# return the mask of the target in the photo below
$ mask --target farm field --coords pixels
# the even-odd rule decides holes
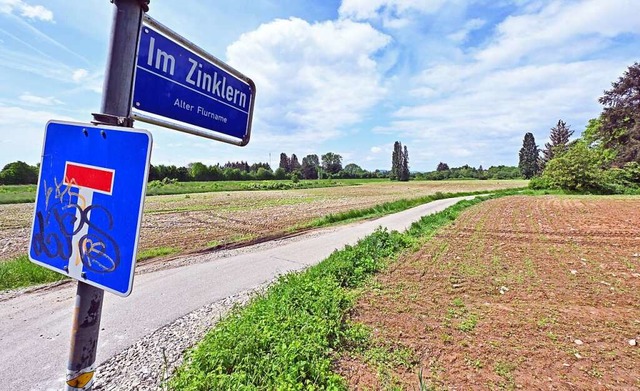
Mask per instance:
[[[332,180],[324,179],[322,180],[303,180],[296,183],[289,180],[234,181],[178,182],[165,182],[156,180],[148,183],[146,192],[146,196],[185,194],[214,192],[227,191],[235,191],[276,190],[299,189],[355,185],[365,182],[383,181],[383,179],[367,179],[363,180],[355,179]],[[0,204],[28,203],[35,201],[36,193],[36,185],[0,185]]]
[[[522,187],[526,186],[526,181],[506,181],[489,180],[485,181],[414,181],[406,183],[378,181],[355,186],[289,190],[220,192],[146,197],[139,249],[141,252],[163,247],[170,253],[200,250],[230,243],[245,242],[286,234],[294,226],[307,223],[328,214],[364,208],[395,200],[416,198],[441,192],[445,193],[483,191]],[[9,204],[0,206],[0,261],[11,259],[26,253],[34,204]]]
[[[367,346],[349,352],[337,363],[338,373],[346,377],[350,389],[553,389],[566,390],[589,389],[637,389],[640,385],[640,347],[634,344],[640,342],[640,197],[543,196],[539,197],[514,196],[490,200],[468,209],[452,224],[441,230],[417,252],[401,257],[370,283],[356,304],[351,320],[370,329],[373,337]]]

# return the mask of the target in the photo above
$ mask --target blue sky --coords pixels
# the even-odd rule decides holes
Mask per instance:
[[[548,140],[549,130],[561,118],[579,134],[589,120],[602,111],[596,99],[633,63],[640,60],[640,0],[354,0],[328,1],[222,0],[210,2],[195,0],[167,1],[153,0],[149,15],[252,78],[258,86],[251,143],[242,148],[138,122],[135,127],[149,129],[155,138],[151,163],[184,165],[197,161],[210,164],[241,160],[278,164],[280,152],[295,153],[300,159],[307,154],[340,153],[344,164],[355,163],[367,169],[389,169],[393,143],[397,140],[408,146],[411,170],[432,171],[440,161],[453,165],[516,165],[524,134],[531,131],[541,147]],[[113,8],[108,0],[0,0],[0,166],[18,159],[33,164],[39,161],[45,123],[51,119],[87,122],[99,108]]]

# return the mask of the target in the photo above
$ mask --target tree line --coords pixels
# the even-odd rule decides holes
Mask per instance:
[[[508,166],[504,165],[490,166],[487,170],[481,165],[477,168],[465,164],[464,166],[450,168],[447,163],[440,162],[435,171],[415,174],[415,179],[436,180],[473,179],[484,180],[492,179],[499,180],[523,179],[519,168],[514,166]]]
[[[246,162],[228,162],[222,166],[218,164],[208,166],[200,162],[192,163],[185,167],[181,167],[160,165],[151,167],[150,171],[149,180],[175,180],[183,182],[190,181],[258,180],[283,180],[290,179],[296,181],[302,179],[310,180],[317,179],[350,179],[383,178],[388,177],[388,171],[380,170],[368,171],[353,163],[342,166],[342,155],[331,152],[322,155],[310,154],[302,158],[301,163],[296,154],[287,155],[283,151],[280,155],[278,167],[274,171],[268,163],[255,163],[250,165]]]
[[[539,148],[532,133],[526,133],[519,154],[519,167],[524,177],[531,180],[530,187],[539,189],[546,188],[571,191],[609,194],[640,193],[640,64],[636,62],[626,70],[598,100],[604,106],[598,118],[591,119],[580,137],[570,142],[570,138],[574,132],[562,119],[550,130],[550,142],[545,144],[544,150]]]

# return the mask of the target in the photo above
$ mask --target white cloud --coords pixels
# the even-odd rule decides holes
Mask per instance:
[[[22,10],[21,15],[32,19],[38,19],[46,21],[53,21],[53,12],[40,5],[33,6],[25,5]]]
[[[317,142],[337,136],[342,128],[360,121],[368,110],[383,98],[386,93],[374,55],[389,43],[390,38],[374,29],[370,25],[346,20],[310,24],[302,19],[292,18],[287,20],[278,20],[262,25],[254,31],[243,35],[226,50],[229,63],[253,79],[257,86],[256,103],[256,115],[263,126],[275,133],[288,136],[293,133],[297,135],[308,134],[311,140]]]
[[[103,74],[96,72],[89,72],[88,70],[80,68],[73,71],[71,75],[71,80],[77,84],[83,89],[89,90],[98,93],[102,93],[103,84]]]
[[[12,50],[4,46],[0,52],[0,66],[46,78],[59,81],[69,81],[69,73],[71,69],[63,63],[58,61],[38,52],[35,56],[24,51],[18,51]]]
[[[74,70],[71,77],[74,82],[78,83],[86,79],[89,74],[89,72],[85,69],[77,69],[75,70]]]
[[[440,92],[426,103],[415,105],[406,105],[395,112],[396,119],[389,124],[374,129],[375,133],[392,135],[411,140],[408,145],[423,145],[422,150],[430,150],[440,160],[459,158],[454,164],[480,162],[481,158],[494,164],[503,164],[515,161],[525,132],[532,131],[540,145],[557,119],[563,119],[579,132],[589,118],[595,117],[601,109],[597,101],[598,96],[618,77],[630,62],[626,60],[605,60],[583,61],[566,64],[560,63],[541,65],[530,65],[497,71],[483,72],[481,68],[469,66],[467,72],[460,72],[460,65],[438,67],[437,77],[421,79],[425,85]],[[450,88],[440,87],[449,84]],[[413,158],[414,163],[421,162]]]
[[[588,120],[598,115],[602,108],[596,100],[636,58],[615,49],[623,41],[640,34],[640,24],[636,17],[640,12],[640,2],[627,0],[597,1],[591,0],[564,2],[551,0],[521,3],[519,11],[496,25],[494,36],[487,36],[479,48],[465,47],[469,32],[485,26],[483,20],[469,20],[456,32],[448,36],[450,44],[464,47],[462,51],[454,52],[444,61],[437,59],[412,80],[409,95],[420,99],[408,99],[393,115],[394,119],[375,128],[374,133],[400,138],[410,149],[417,147],[420,152],[412,155],[412,163],[422,165],[434,160],[446,161],[451,165],[474,164],[515,164],[524,132],[533,132],[539,145],[543,144],[552,126],[560,119],[566,120],[579,133]]]
[[[383,16],[392,17],[396,19],[401,19],[408,14],[412,12],[433,13],[437,11],[447,3],[447,0],[343,0],[339,10],[340,17],[352,18],[356,20],[363,20],[374,19]]]
[[[468,157],[473,155],[473,152],[469,149],[456,146],[457,147],[453,147],[449,148],[449,154],[455,157]]]
[[[22,101],[33,104],[40,105],[50,106],[63,104],[63,102],[59,100],[54,97],[43,97],[31,94],[32,93],[25,92],[18,98]]]
[[[9,129],[12,131],[3,131],[2,140],[2,161],[7,162],[15,161],[19,160],[34,164],[40,161],[40,157],[45,126],[48,121],[52,119],[71,121],[78,120],[73,118],[52,112],[39,110],[30,110],[19,107],[12,106],[8,106],[0,104],[0,129]]]
[[[585,0],[569,3],[553,1],[544,7],[532,13],[508,17],[498,26],[496,39],[485,48],[477,53],[476,59],[486,65],[495,67],[516,64],[522,60],[531,61],[558,61],[564,59],[576,58],[600,48],[607,40],[624,33],[640,34],[640,26],[637,15],[640,15],[640,2],[635,0]]]
[[[371,147],[370,151],[375,154],[379,153],[383,150],[382,149],[381,147],[373,146],[375,147]]]
[[[31,19],[40,19],[38,20],[53,22],[53,12],[41,5],[30,5],[21,0],[0,0],[0,13],[11,14],[14,12],[18,12],[22,16]]]
[[[486,21],[482,19],[476,18],[477,19],[472,19],[466,22],[463,28],[454,33],[447,36],[450,39],[457,42],[464,42],[468,37],[470,33],[483,27],[486,23]]]

